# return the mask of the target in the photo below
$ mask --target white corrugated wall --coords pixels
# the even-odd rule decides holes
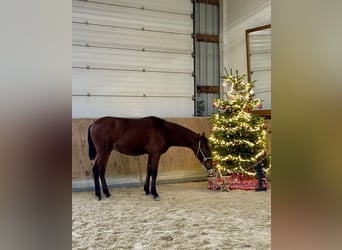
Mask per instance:
[[[251,0],[247,1],[235,0],[221,0],[221,17],[222,17],[220,30],[221,36],[220,53],[221,67],[221,72],[224,72],[222,67],[232,68],[233,72],[238,69],[240,74],[247,74],[246,44],[245,37],[245,30],[254,28],[260,26],[271,24],[271,0]],[[251,57],[252,71],[253,69],[252,80],[256,80],[255,87],[255,98],[260,98],[265,100],[262,104],[264,110],[271,110],[271,52],[271,41],[270,30],[263,32],[268,34],[268,36],[252,36],[251,52],[255,54]],[[261,51],[268,52],[257,54]]]
[[[249,33],[250,58],[251,72],[251,81],[256,81],[254,90],[257,98],[264,100],[262,104],[264,109],[271,110],[271,51],[271,28],[262,30]]]
[[[194,115],[194,104],[192,98],[194,94],[193,63],[193,40],[191,35],[193,31],[193,21],[191,17],[193,6],[191,0],[117,0],[83,1],[73,0],[72,30],[73,34],[72,47],[72,102],[72,112],[73,118],[95,118],[107,115],[115,116],[134,117],[153,115],[164,117],[189,117]]]

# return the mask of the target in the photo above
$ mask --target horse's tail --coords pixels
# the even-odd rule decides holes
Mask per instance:
[[[89,156],[90,160],[91,160],[95,159],[96,153],[97,155],[96,149],[93,142],[92,137],[91,139],[90,129],[92,125],[91,124],[88,128],[88,136],[87,140],[88,138],[89,150]]]

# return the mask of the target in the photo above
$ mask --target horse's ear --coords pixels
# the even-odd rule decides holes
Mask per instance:
[[[202,135],[202,137],[205,137],[205,132],[203,132]]]

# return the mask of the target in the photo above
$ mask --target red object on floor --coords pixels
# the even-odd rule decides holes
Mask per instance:
[[[236,190],[256,190],[254,189],[258,187],[258,180],[253,177],[249,176],[245,176],[241,174],[231,174],[233,175],[218,177],[209,177],[208,180],[208,189],[211,190],[219,190],[223,191]],[[262,179],[263,183],[263,187],[267,187],[267,182],[265,178]]]

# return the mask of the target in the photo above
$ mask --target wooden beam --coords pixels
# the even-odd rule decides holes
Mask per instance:
[[[200,93],[218,93],[216,94],[220,93],[220,86],[197,86],[197,92]]]
[[[259,26],[254,28],[248,29],[244,32],[248,32],[247,33],[263,30],[266,29],[271,28],[271,24],[266,24],[268,25]]]
[[[204,42],[219,43],[219,37],[218,35],[214,35],[200,34],[196,34],[196,37],[197,41]]]
[[[217,5],[218,7],[219,3],[219,0],[196,0],[196,2],[206,4]]]
[[[258,115],[266,118],[269,119],[271,118],[271,110],[256,110],[252,111],[253,114],[257,114]]]

